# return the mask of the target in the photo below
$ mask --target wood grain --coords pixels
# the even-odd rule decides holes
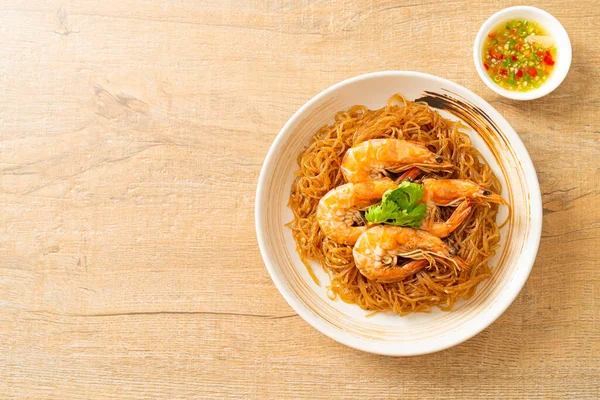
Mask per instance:
[[[379,2],[235,1],[48,1],[5,1],[0,4],[0,88],[0,320],[0,392],[3,398],[55,399],[228,398],[600,398],[600,84],[599,7],[597,1],[532,1],[561,19],[573,42],[573,63],[567,80],[552,95],[532,102],[517,102],[499,98],[481,83],[471,62],[472,41],[481,23],[495,11],[518,1]],[[362,73],[390,69],[418,70],[448,78],[468,87],[494,105],[519,132],[537,168],[543,194],[544,226],[539,256],[527,285],[509,310],[487,330],[462,345],[428,356],[395,359],[367,354],[344,347],[318,333],[293,312],[271,282],[258,251],[253,216],[255,189],[263,158],[279,129],[298,107],[330,84]]]

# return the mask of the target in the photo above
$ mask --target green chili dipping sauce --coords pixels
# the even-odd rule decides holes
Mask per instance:
[[[491,79],[501,87],[508,90],[517,91],[528,91],[540,87],[548,78],[554,69],[556,53],[555,40],[543,30],[536,22],[523,20],[511,20],[500,25],[489,33],[483,43],[483,65]]]

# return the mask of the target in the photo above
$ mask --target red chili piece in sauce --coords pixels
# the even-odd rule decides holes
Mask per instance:
[[[531,77],[536,77],[538,75],[538,71],[534,68],[533,67],[528,70],[530,71],[528,71]]]
[[[544,63],[550,66],[552,66],[556,63],[555,62],[552,58],[551,52],[547,51],[546,52],[543,59]]]

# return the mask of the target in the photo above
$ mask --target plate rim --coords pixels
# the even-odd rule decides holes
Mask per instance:
[[[363,74],[341,81],[325,89],[313,97],[297,110],[281,129],[270,146],[262,165],[256,190],[255,207],[255,228],[261,256],[269,274],[275,285],[288,304],[310,325],[328,337],[351,348],[376,354],[394,356],[412,356],[433,353],[460,344],[478,334],[499,318],[514,301],[526,283],[534,264],[540,244],[543,221],[541,195],[537,173],[530,156],[520,137],[504,117],[490,104],[472,91],[457,83],[431,74],[413,71],[388,70]],[[484,311],[484,315],[466,331],[459,335],[454,335],[434,345],[424,346],[416,343],[412,346],[393,346],[393,342],[387,343],[361,338],[332,328],[310,310],[289,290],[285,281],[274,268],[275,261],[269,253],[265,242],[266,228],[263,222],[265,211],[263,205],[266,195],[266,182],[273,169],[272,162],[289,135],[285,135],[289,128],[298,122],[305,111],[331,93],[344,86],[367,79],[398,76],[405,77],[417,77],[431,79],[440,83],[466,92],[478,102],[489,107],[493,119],[511,128],[504,132],[512,148],[519,157],[519,161],[522,166],[529,191],[529,198],[531,229],[526,239],[529,244],[527,252],[522,253],[518,261],[519,266],[512,278],[512,285],[507,288],[502,296],[497,296],[501,301]]]

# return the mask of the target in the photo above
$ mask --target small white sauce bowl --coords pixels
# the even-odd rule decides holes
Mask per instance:
[[[517,6],[504,9],[491,16],[480,28],[475,39],[473,52],[474,62],[478,73],[482,80],[491,90],[504,97],[516,100],[530,100],[542,97],[550,93],[560,85],[569,71],[572,57],[572,50],[569,36],[560,22],[553,16],[547,12],[538,8],[529,6]],[[488,34],[500,24],[515,19],[534,21],[537,23],[554,38],[557,51],[556,56],[556,63],[553,71],[545,82],[538,88],[527,92],[509,91],[496,84],[489,76],[483,65],[482,56],[482,49],[484,41]]]

